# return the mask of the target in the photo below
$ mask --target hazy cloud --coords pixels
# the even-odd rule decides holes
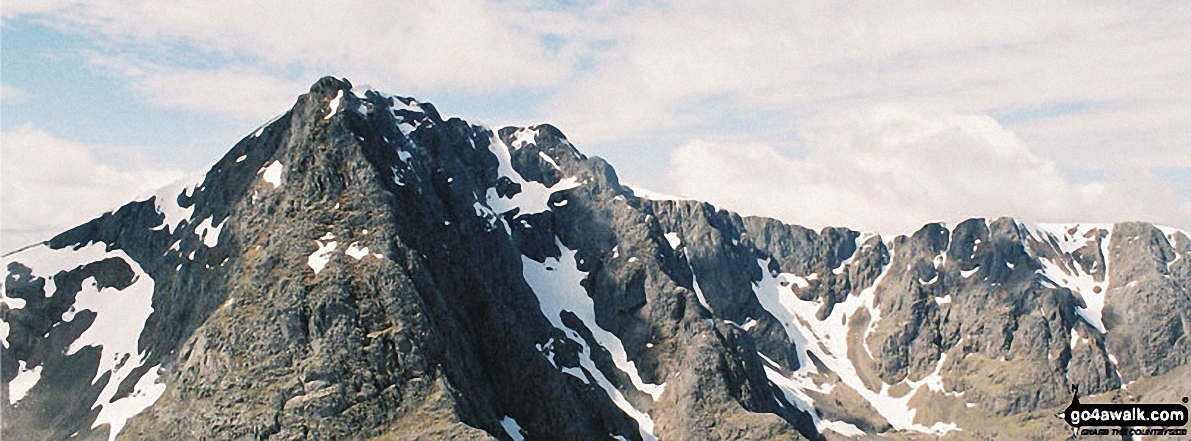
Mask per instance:
[[[130,56],[110,57],[94,52],[87,52],[87,60],[93,65],[127,81],[129,88],[135,92],[137,98],[153,106],[176,109],[208,114],[228,119],[255,122],[262,122],[289,109],[293,104],[297,96],[307,91],[310,81],[286,81],[255,69],[230,67],[211,69],[180,68],[140,60]]]
[[[51,13],[70,6],[76,2],[69,0],[6,0],[0,10],[0,15],[5,19],[11,19],[27,15]]]

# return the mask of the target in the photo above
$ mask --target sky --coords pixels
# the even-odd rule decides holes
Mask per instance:
[[[769,216],[809,227],[840,226],[892,235],[913,232],[923,223],[1008,215],[1035,222],[1108,222],[1142,220],[1191,230],[1191,3],[1183,1],[963,2],[637,1],[289,1],[5,0],[0,10],[0,252],[42,240],[177,179],[202,173],[241,138],[288,107],[319,78],[329,74],[390,93],[432,102],[445,114],[494,127],[552,123],[588,156],[602,156],[615,166],[623,183],[704,201],[745,214]]]

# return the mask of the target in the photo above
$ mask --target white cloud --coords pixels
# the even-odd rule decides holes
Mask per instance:
[[[1079,140],[1086,166],[1103,167],[1117,162],[1089,160],[1125,150],[1135,152],[1122,158],[1137,166],[1154,166],[1171,160],[1170,154],[1185,150],[1185,134],[1191,131],[1191,88],[1183,87],[1191,68],[1191,35],[1182,30],[1191,16],[1191,7],[1184,3],[1151,4],[1091,2],[1061,4],[1029,2],[887,2],[880,5],[773,1],[747,4],[683,1],[625,16],[611,27],[620,31],[615,49],[596,54],[595,67],[567,83],[545,109],[578,142],[619,142],[656,133],[714,128],[725,116],[756,115],[783,119],[799,129],[828,113],[892,104],[937,109],[955,113],[1005,115],[1068,108],[1083,130],[1112,131],[1091,141],[1063,121],[1035,120],[1024,133],[1041,156],[1055,158],[1072,149],[1064,140]],[[1191,159],[1180,153],[1176,158],[1186,167]],[[710,98],[716,108],[702,108]]]
[[[1170,185],[1142,170],[1122,170],[1107,181],[1077,183],[1064,176],[1054,163],[1040,158],[1020,138],[988,116],[927,113],[884,108],[858,117],[841,117],[808,138],[809,151],[804,157],[785,156],[766,144],[728,139],[691,141],[671,154],[670,178],[680,193],[748,214],[765,215],[814,228],[831,225],[888,233],[910,233],[928,221],[956,222],[971,217],[1013,216],[1039,222],[1104,222],[1144,220],[1191,229],[1191,204],[1180,199]]]
[[[389,80],[409,88],[446,87],[481,90],[554,84],[568,72],[572,61],[565,51],[550,51],[539,42],[538,24],[521,15],[533,12],[528,7],[477,0],[419,3],[362,0],[353,2],[293,1],[249,2],[218,0],[190,3],[181,7],[175,3],[146,0],[82,0],[52,8],[29,8],[28,16],[67,31],[102,36],[118,43],[166,47],[178,44],[199,48],[202,54],[245,58],[263,68],[278,70],[294,67],[327,73]]]
[[[0,249],[4,252],[48,238],[66,229],[83,223],[105,212],[119,207],[137,195],[169,183],[181,176],[179,172],[164,168],[136,157],[137,148],[106,145],[93,145],[69,141],[29,126],[23,126],[3,133],[0,185]]]
[[[22,89],[6,84],[0,84],[0,97],[5,103],[12,104],[22,103],[28,99],[31,95],[30,93]]]
[[[34,14],[42,14],[54,12],[71,5],[72,0],[6,0],[0,10],[0,16],[7,20],[16,18],[22,16]]]

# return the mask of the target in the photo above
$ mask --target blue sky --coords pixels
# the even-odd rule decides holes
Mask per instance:
[[[7,250],[79,223],[144,191],[205,169],[241,137],[286,108],[313,82],[326,74],[434,103],[443,113],[494,126],[552,122],[587,154],[606,157],[627,182],[817,228],[831,224],[897,234],[929,221],[1010,215],[1041,222],[1106,222],[1141,219],[1191,229],[1191,90],[1184,85],[1191,76],[1191,8],[1184,2],[1036,4],[1032,2],[912,2],[870,8],[850,3],[753,2],[746,6],[694,1],[660,2],[583,1],[546,3],[467,0],[430,5],[385,1],[335,3],[213,1],[177,6],[161,2],[98,0],[9,0],[2,5],[0,127],[3,132],[0,247]]]

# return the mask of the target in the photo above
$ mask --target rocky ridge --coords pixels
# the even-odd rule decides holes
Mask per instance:
[[[441,116],[429,102],[353,89],[349,82],[328,77],[319,81],[287,113],[244,138],[205,174],[127,205],[37,245],[7,255],[0,319],[0,401],[5,439],[265,439],[818,439],[873,434],[909,437],[944,435],[1007,436],[986,421],[1015,419],[1059,430],[1062,423],[1035,417],[1068,401],[1071,384],[1088,393],[1121,392],[1183,372],[1189,357],[1191,242],[1184,232],[1141,223],[1106,225],[1036,225],[1008,218],[927,225],[911,235],[888,238],[838,227],[815,231],[766,218],[744,217],[699,201],[651,199],[622,184],[605,160],[583,155],[554,126],[487,128]]]

